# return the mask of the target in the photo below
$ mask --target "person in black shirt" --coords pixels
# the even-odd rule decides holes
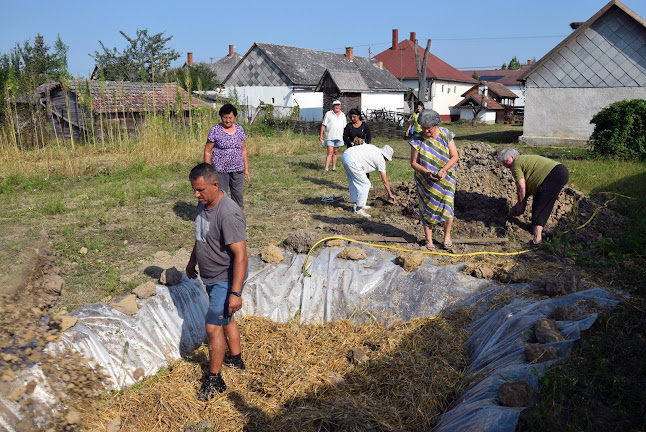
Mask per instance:
[[[344,130],[343,139],[347,147],[352,147],[353,145],[357,145],[365,143],[370,143],[372,138],[370,129],[367,124],[361,120],[361,112],[356,108],[352,108],[349,113],[350,123],[347,124]]]

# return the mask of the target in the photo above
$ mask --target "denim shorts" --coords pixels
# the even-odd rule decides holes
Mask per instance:
[[[325,142],[327,147],[340,147],[344,145],[343,141],[341,140],[326,140]]]
[[[208,324],[219,326],[225,326],[230,324],[232,315],[228,315],[228,299],[231,291],[232,285],[230,282],[221,281],[205,285],[209,298],[209,307],[204,321]]]

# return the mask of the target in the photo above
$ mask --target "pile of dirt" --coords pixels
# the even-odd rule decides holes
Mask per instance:
[[[506,237],[513,236],[522,241],[531,240],[531,196],[528,202],[528,208],[524,215],[517,217],[509,217],[509,211],[516,201],[516,190],[514,181],[510,170],[503,167],[496,159],[496,150],[487,144],[475,143],[460,149],[460,159],[456,168],[457,186],[455,196],[455,206],[454,237],[461,238]],[[584,194],[570,185],[566,185],[559,196],[546,227],[546,232],[560,233],[570,230],[576,241],[584,243],[598,240],[603,236],[616,236],[625,225],[625,219],[610,208],[602,208],[585,229],[573,230],[588,219],[596,208],[602,206],[607,197],[601,196],[594,199]],[[396,198],[396,206],[400,208],[403,216],[419,219],[417,190],[414,180],[397,186],[393,192]],[[381,200],[376,199],[375,204],[380,205]]]
[[[77,353],[67,351],[56,353],[45,352],[47,343],[60,341],[60,332],[74,323],[74,319],[60,312],[56,315],[51,315],[51,309],[56,303],[63,287],[63,281],[58,270],[54,265],[54,258],[48,247],[39,250],[29,277],[15,293],[5,293],[0,295],[0,395],[8,401],[16,403],[20,406],[20,415],[23,419],[18,427],[23,431],[40,430],[35,422],[53,421],[58,429],[66,429],[67,419],[62,410],[54,418],[50,418],[50,412],[34,398],[39,386],[46,386],[53,390],[49,392],[56,397],[55,406],[62,407],[69,399],[78,400],[97,395],[104,390],[104,376],[90,367],[87,360]],[[41,365],[44,378],[35,376],[27,380],[21,379],[21,373],[26,369],[37,364]]]

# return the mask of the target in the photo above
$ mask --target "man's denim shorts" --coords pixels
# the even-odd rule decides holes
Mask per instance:
[[[209,307],[205,319],[205,323],[220,326],[225,326],[230,324],[232,316],[228,315],[228,300],[232,285],[230,282],[221,281],[206,285],[206,290],[209,296]]]
[[[345,143],[341,140],[326,140],[326,146],[331,147],[342,147],[344,144]]]

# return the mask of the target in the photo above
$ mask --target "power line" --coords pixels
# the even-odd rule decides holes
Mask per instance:
[[[559,38],[563,38],[568,35],[533,35],[531,36],[511,36],[489,37],[481,37],[459,38],[429,38],[433,41],[468,41],[491,40],[503,40],[526,39],[536,39]],[[353,45],[354,48],[367,47],[382,45],[390,45],[392,42],[381,42],[379,43],[374,43],[358,45]],[[327,51],[342,50],[347,47],[337,47],[335,48],[322,48],[319,50]],[[430,39],[422,37],[421,39]]]

